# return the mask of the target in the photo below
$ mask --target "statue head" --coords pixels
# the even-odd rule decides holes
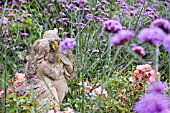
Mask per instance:
[[[55,27],[54,30],[50,30],[46,31],[45,32],[43,36],[43,39],[55,40],[59,42],[60,40],[61,42],[61,40],[58,35],[58,31]]]
[[[43,38],[43,39],[47,39],[49,43],[52,50],[57,50],[58,48],[59,43],[61,40],[58,35],[58,31],[55,27],[54,30],[49,30],[44,33]]]

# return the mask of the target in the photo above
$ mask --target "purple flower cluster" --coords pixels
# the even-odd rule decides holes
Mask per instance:
[[[58,2],[63,3],[67,3],[69,1],[65,0],[58,0]]]
[[[59,48],[61,50],[69,50],[73,48],[76,44],[76,42],[74,38],[68,38],[64,39],[61,43],[60,41]]]
[[[136,113],[168,113],[168,112],[170,109],[170,100],[168,96],[163,94],[166,89],[168,88],[166,84],[156,81],[158,82],[156,82],[149,84],[148,89],[148,93],[144,94],[140,99],[140,100],[136,102],[133,108],[133,111]]]
[[[151,94],[144,94],[141,98],[135,105],[133,109],[134,112],[137,113],[168,113],[166,112],[169,108],[169,101],[168,97],[162,96],[164,95],[149,93]]]
[[[138,46],[135,44],[131,44],[132,48],[132,52],[133,51],[137,54],[141,56],[145,56],[146,54],[144,48],[140,46]]]
[[[122,45],[123,44],[127,41],[131,39],[134,35],[135,34],[131,31],[127,30],[122,30],[120,31],[114,35],[113,36],[110,41],[111,45],[114,46]]]
[[[170,51],[170,43],[169,45],[170,41],[170,22],[168,20],[164,19],[158,19],[154,20],[150,25],[150,28],[145,28],[140,31],[137,37],[138,37],[139,42],[148,42],[154,45],[163,45],[166,51],[167,50],[169,53]]]
[[[166,84],[162,82],[154,82],[150,84],[149,84],[148,88],[146,89],[148,89],[148,93],[156,93],[163,94],[168,88],[167,84]]]
[[[165,33],[169,34],[170,32],[170,22],[168,20],[162,19],[157,19],[153,21],[150,26],[153,27],[158,27],[162,29]]]
[[[93,19],[93,15],[91,14],[87,14],[86,17],[87,20],[91,21]]]
[[[137,37],[138,37],[139,42],[143,42],[141,43],[145,42],[149,42],[154,45],[158,45],[157,44],[161,45],[163,42],[166,35],[164,31],[162,29],[155,27],[151,28],[145,28],[140,31]]]
[[[109,20],[104,22],[103,31],[105,31],[109,33],[116,33],[122,29],[122,24],[121,26],[120,22],[113,20]]]
[[[78,0],[78,3],[81,5],[85,5],[86,4],[86,0]]]

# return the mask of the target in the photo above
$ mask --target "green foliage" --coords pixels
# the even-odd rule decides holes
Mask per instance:
[[[133,84],[128,81],[129,77],[131,76],[137,65],[144,64],[148,62],[153,62],[153,66],[155,66],[155,47],[148,44],[142,44],[138,43],[136,36],[142,28],[147,27],[154,19],[147,16],[143,16],[142,14],[149,6],[155,5],[155,9],[159,17],[170,20],[169,11],[168,7],[164,6],[163,2],[148,0],[148,2],[141,7],[139,6],[135,8],[139,12],[133,16],[119,12],[122,9],[120,4],[116,5],[113,3],[117,0],[108,0],[110,4],[101,3],[101,0],[88,0],[87,4],[90,10],[84,12],[80,11],[70,10],[64,3],[60,3],[55,0],[52,6],[48,6],[51,0],[28,0],[28,5],[18,4],[18,9],[22,10],[21,14],[15,12],[11,12],[6,10],[0,10],[2,17],[6,17],[9,21],[15,18],[20,18],[21,15],[25,15],[26,17],[21,19],[23,22],[10,21],[7,25],[0,24],[0,64],[0,82],[1,83],[0,89],[7,90],[8,80],[12,80],[16,72],[24,72],[24,66],[26,62],[26,56],[30,53],[33,42],[38,39],[42,38],[44,31],[56,28],[63,28],[59,33],[59,38],[65,38],[64,32],[67,37],[72,37],[76,39],[77,45],[73,50],[74,60],[77,70],[77,76],[72,80],[68,82],[69,92],[61,106],[61,111],[68,107],[72,108],[77,112],[92,112],[97,113],[99,112],[131,113],[134,104],[144,92],[147,84],[144,80],[140,90],[135,90]],[[95,21],[95,17],[91,22],[85,19],[87,14],[91,14],[104,18],[102,11],[108,14],[108,19],[114,19],[118,18],[122,24],[126,29],[130,29],[132,26],[135,33],[135,37],[131,40],[122,46],[109,48],[109,34],[102,31],[103,23]],[[12,113],[16,112],[21,113],[26,113],[33,112],[37,110],[41,112],[46,112],[52,107],[43,102],[43,107],[39,108],[36,105],[36,101],[31,101],[27,96],[16,96],[15,92],[12,94],[7,94],[5,91],[4,96],[4,100],[0,100],[1,103],[5,103],[6,112]],[[161,52],[159,56],[159,71],[161,74],[161,80],[169,84],[168,76],[169,68],[168,54],[164,50],[161,45],[160,50]],[[147,55],[143,57],[138,56],[133,53],[129,44],[131,44],[135,43],[144,47]],[[100,86],[106,90],[108,95],[107,96],[99,94],[94,95],[93,91]],[[88,82],[92,89],[88,92],[84,91],[84,82]],[[61,18],[69,18],[67,25],[57,20]],[[134,4],[134,0],[127,0],[127,4],[132,5]],[[106,9],[104,10],[95,7],[99,4]],[[6,14],[14,14],[14,17],[7,17]],[[14,9],[14,5],[9,5],[8,8]],[[22,36],[21,33],[27,33],[29,36]],[[84,7],[78,4],[75,7],[82,8]],[[8,36],[3,32],[8,29]],[[96,54],[92,50],[100,50]],[[28,14],[32,14],[32,16],[26,16]],[[56,22],[52,23],[51,19],[52,19]],[[62,11],[65,15],[60,14]],[[69,0],[70,4],[73,0]],[[92,8],[96,8],[94,12]],[[139,22],[142,25],[138,26]],[[84,24],[84,27],[80,26]],[[170,94],[169,90],[168,94]]]

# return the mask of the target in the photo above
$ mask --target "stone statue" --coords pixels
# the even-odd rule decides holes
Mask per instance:
[[[74,69],[72,54],[68,51],[62,50],[62,51],[58,49],[58,46],[61,40],[58,36],[57,31],[57,29],[53,29],[55,30],[50,30],[45,32],[43,36],[43,39],[40,39],[34,42],[31,54],[28,58],[26,66],[26,76],[28,84],[22,87],[18,90],[18,94],[27,96],[29,95],[32,99],[36,99],[27,92],[24,91],[30,91],[32,87],[32,89],[37,93],[36,97],[38,101],[41,101],[46,102],[51,105],[52,104],[56,106],[55,108],[57,112],[57,110],[59,106],[62,102],[64,98],[68,91],[67,81],[73,78],[76,74],[75,67]]]

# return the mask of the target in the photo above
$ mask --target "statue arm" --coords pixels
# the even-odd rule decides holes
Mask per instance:
[[[59,54],[60,58],[64,65],[64,68],[65,76],[67,79],[68,80],[72,79],[76,74],[76,71],[72,61],[73,60],[68,57],[65,57],[67,56],[63,54]],[[70,55],[70,54],[69,53],[69,55]]]
[[[73,64],[70,59],[69,59],[63,54],[59,54],[60,58],[63,63],[65,67],[69,74],[70,72],[70,75],[73,71],[73,67],[74,69]]]
[[[56,78],[55,72],[56,73],[54,69],[51,67],[50,66],[50,65],[45,62],[44,60],[40,65],[39,67],[41,72],[44,76],[48,76],[47,77],[52,79],[55,80]]]

